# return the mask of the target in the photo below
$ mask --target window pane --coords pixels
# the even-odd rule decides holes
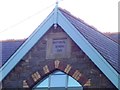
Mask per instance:
[[[65,75],[52,75],[50,78],[50,87],[65,87],[66,86],[66,82],[67,76]]]
[[[65,76],[65,73],[60,71],[58,71],[52,74],[64,74]]]
[[[70,76],[68,78],[68,87],[80,87],[81,85],[74,79]]]
[[[48,87],[48,79],[50,78],[48,78],[46,79],[40,83],[38,84],[37,88],[42,87]]]

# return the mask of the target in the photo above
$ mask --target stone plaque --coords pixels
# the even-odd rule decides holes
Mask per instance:
[[[53,33],[49,35],[47,43],[46,60],[47,59],[52,59],[65,58],[69,58],[70,56],[71,50],[71,46],[69,37],[64,33]]]
[[[67,46],[67,39],[53,39],[52,46],[52,50],[53,54],[65,54]]]

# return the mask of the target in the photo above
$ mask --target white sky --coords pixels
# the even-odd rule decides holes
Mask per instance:
[[[55,6],[55,4],[56,0],[0,0],[0,40],[11,39],[20,39],[28,37],[37,27],[48,15],[53,9]],[[120,0],[61,0],[60,4],[59,2],[59,7],[60,7],[67,10],[73,14],[74,16],[78,17],[83,20],[90,25],[94,26],[96,28],[101,32],[118,32],[118,1]]]

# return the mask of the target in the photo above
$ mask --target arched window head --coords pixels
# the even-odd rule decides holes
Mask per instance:
[[[74,79],[70,76],[66,74],[65,73],[60,71],[57,71],[51,74],[45,79],[41,81],[36,85],[35,86],[33,89],[36,90],[83,90],[82,86]]]

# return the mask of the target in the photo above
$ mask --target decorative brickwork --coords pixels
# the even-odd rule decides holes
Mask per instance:
[[[52,26],[49,30],[36,44],[22,59],[16,66],[7,76],[2,82],[3,84],[3,88],[31,88],[35,86],[38,82],[45,78],[50,74],[57,70],[63,71],[65,73],[71,76],[76,80],[85,88],[115,88],[114,86],[106,77],[94,64],[89,58],[71,39],[68,35],[66,35],[64,31],[59,27],[58,28],[54,30],[54,29]],[[46,57],[46,53],[47,54],[51,54],[51,53],[47,53],[47,51],[53,48],[49,48],[49,44],[48,42],[50,38],[51,33],[55,35],[55,33],[61,33],[61,32],[69,39],[68,46],[70,46],[67,51],[69,53],[68,56],[58,57],[50,58],[49,59],[49,55],[47,55],[47,59]],[[61,36],[60,37],[61,39]],[[51,55],[50,56],[51,57]]]

